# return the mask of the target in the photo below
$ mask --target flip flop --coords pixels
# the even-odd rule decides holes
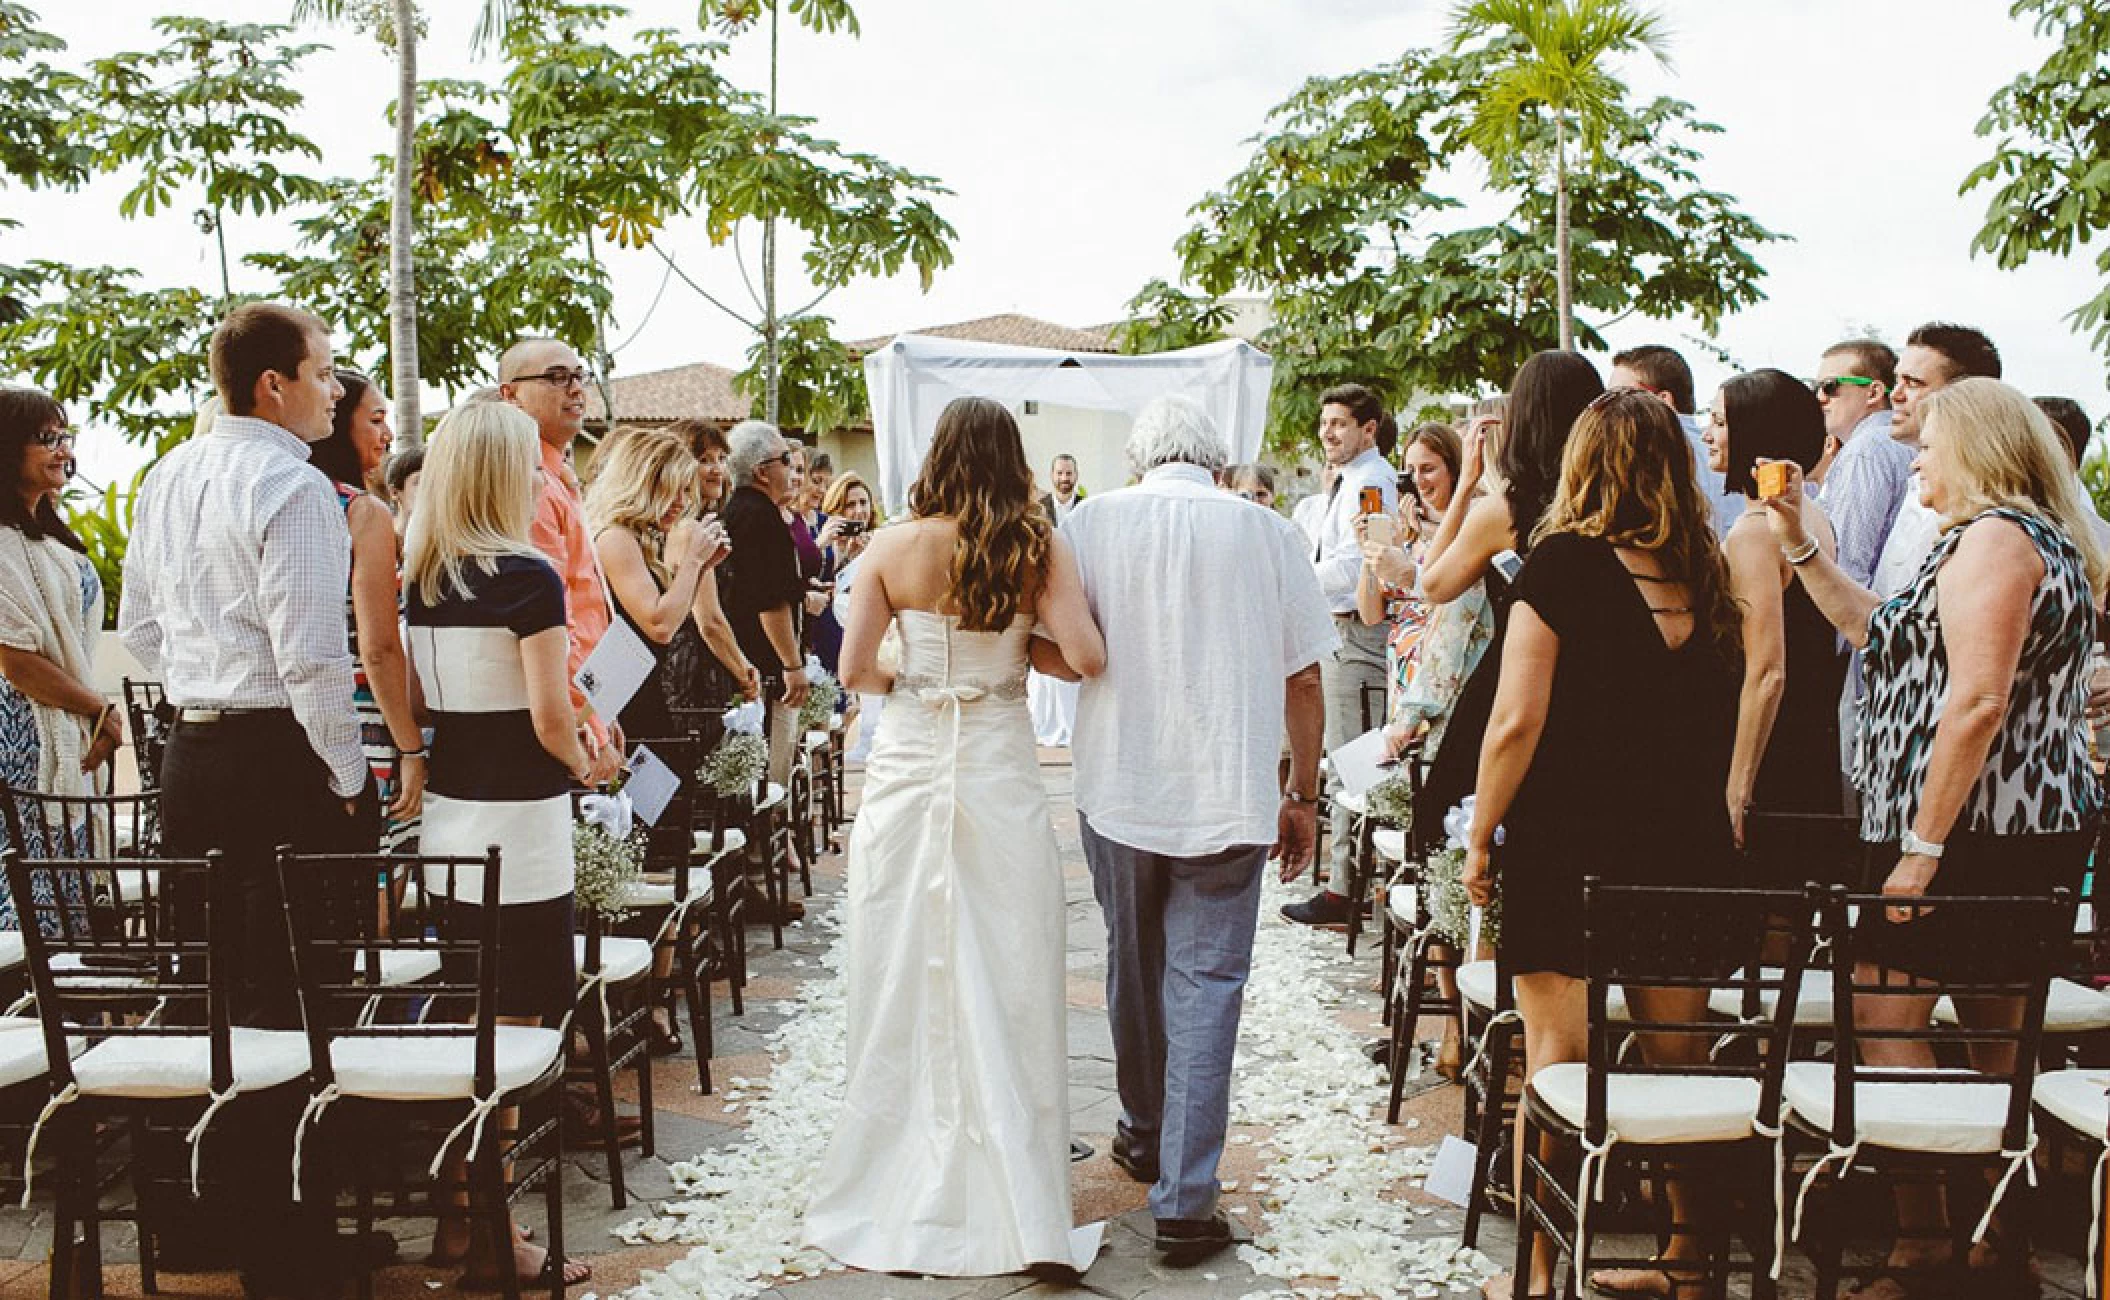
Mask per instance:
[[[502,1279],[497,1275],[475,1275],[466,1273],[456,1282],[456,1288],[465,1293],[489,1293],[502,1292],[505,1288]],[[553,1270],[559,1262],[546,1257],[543,1267],[531,1276],[523,1276],[518,1279],[518,1286],[523,1291],[546,1288],[556,1279]],[[563,1282],[567,1288],[581,1284],[591,1279],[593,1271],[586,1262],[568,1259],[561,1262]]]

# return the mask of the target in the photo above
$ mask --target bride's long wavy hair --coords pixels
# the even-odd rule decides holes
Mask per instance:
[[[960,534],[951,569],[951,600],[963,630],[1000,631],[1008,628],[1039,583],[1050,544],[1050,523],[1035,497],[1034,480],[1015,419],[1000,402],[969,396],[952,401],[941,414],[920,475],[908,494],[912,516],[952,518]]]

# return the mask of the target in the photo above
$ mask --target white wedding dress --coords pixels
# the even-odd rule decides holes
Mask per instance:
[[[906,609],[897,614],[902,657],[884,728],[870,757],[848,857],[847,1082],[844,1105],[806,1213],[806,1241],[854,1268],[959,1276],[1008,1274],[1045,1261],[1085,1268],[1097,1247],[1097,1232],[1073,1235],[1068,1146],[1064,888],[1025,695],[1027,621],[1001,633],[962,631],[953,617]]]

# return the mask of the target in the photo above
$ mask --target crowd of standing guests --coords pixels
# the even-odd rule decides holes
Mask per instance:
[[[1329,748],[1383,726],[1390,751],[1425,764],[1415,816],[1434,825],[1471,795],[1463,883],[1476,903],[1502,895],[1501,955],[1523,1023],[1527,1073],[1585,1055],[1582,883],[1734,884],[1747,820],[1754,812],[1856,815],[1884,893],[1892,896],[2078,893],[2102,809],[2089,717],[2107,701],[2090,665],[2100,650],[2110,546],[2079,475],[2089,421],[2068,399],[2031,399],[2002,381],[1998,350],[1976,329],[1935,322],[1912,331],[1902,352],[1863,338],[1826,349],[1813,382],[1766,368],[1730,378],[1698,419],[1690,370],[1674,350],[1651,345],[1615,355],[1608,379],[1576,353],[1540,352],[1519,369],[1505,398],[1474,409],[1462,425],[1417,428],[1392,460],[1391,423],[1368,388],[1343,384],[1320,398],[1324,487],[1296,509],[1335,616],[1340,645],[1322,664]],[[1863,915],[1867,952],[1924,982],[1901,996],[1859,999],[1855,1014],[1881,1029],[1926,1023],[1954,954],[1971,944],[1948,913],[1899,905]],[[1350,837],[1337,833],[1325,887],[1282,910],[1293,922],[1339,925],[1364,901],[1348,897]],[[1940,1201],[1901,1191],[1892,1266],[1920,1265],[1939,1244]],[[1682,1235],[1669,1244],[1670,1273],[1612,1272],[1592,1280],[1617,1292],[1675,1294],[1700,1242]],[[1699,1020],[1705,995],[1629,990],[1649,1019]],[[1870,1048],[1891,1065],[1932,1065],[1925,1045],[1890,1039]],[[1252,499],[1274,485],[1237,466],[1224,485]],[[1667,1188],[1677,1221],[1689,1222],[1686,1187]]]
[[[673,709],[723,707],[743,695],[795,706],[805,694],[808,656],[834,657],[824,619],[875,523],[871,491],[761,423],[609,430],[582,491],[572,447],[585,426],[589,370],[560,340],[526,339],[499,357],[494,386],[444,415],[428,446],[391,454],[388,396],[372,380],[334,363],[328,324],[292,306],[254,302],[234,309],[213,333],[208,361],[216,393],[191,437],[148,472],[138,492],[116,625],[123,644],[165,692],[166,750],[158,773],[162,852],[183,859],[221,852],[240,899],[232,1016],[239,1025],[293,1029],[301,1024],[275,867],[276,851],[502,853],[498,1014],[512,1024],[556,1024],[576,998],[571,793],[609,782],[637,742],[676,735]],[[63,795],[108,791],[110,760],[125,740],[124,717],[94,686],[94,648],[105,618],[102,579],[56,504],[73,471],[74,434],[62,405],[35,388],[1,387],[0,401],[0,783]],[[320,1294],[333,1274],[316,1260],[349,1261],[374,1242],[332,1243],[326,1212],[294,1203],[282,1169],[260,1158],[233,1179],[247,1188],[239,1216],[209,1206],[166,1236],[207,1254],[223,1241],[254,1294]],[[576,682],[579,668],[618,621],[648,649],[657,667],[616,717],[600,717]],[[489,1277],[499,1247],[444,1222],[435,1247]],[[777,706],[772,768],[784,778],[792,709]],[[509,1245],[523,1277],[544,1268],[542,1248],[517,1236]],[[15,926],[13,903],[0,892],[0,927]],[[585,1266],[560,1260],[567,1283],[585,1280]],[[660,1022],[661,1049],[680,1047],[671,1023]]]

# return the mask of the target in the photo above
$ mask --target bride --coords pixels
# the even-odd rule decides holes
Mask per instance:
[[[905,521],[875,534],[861,562],[839,660],[845,689],[887,695],[887,723],[870,757],[848,857],[848,1047],[846,1099],[806,1215],[807,1241],[854,1268],[954,1276],[999,1275],[1046,1263],[1084,1269],[1096,1244],[1073,1253],[1068,1143],[1064,888],[1025,695],[1025,674],[1036,621],[1043,637],[1034,655],[1059,655],[1076,674],[1095,675],[1104,667],[1105,647],[1087,606],[1073,555],[1039,508],[1016,422],[1000,403],[963,397],[942,412]],[[880,641],[892,624],[902,646],[898,669],[880,665]]]

